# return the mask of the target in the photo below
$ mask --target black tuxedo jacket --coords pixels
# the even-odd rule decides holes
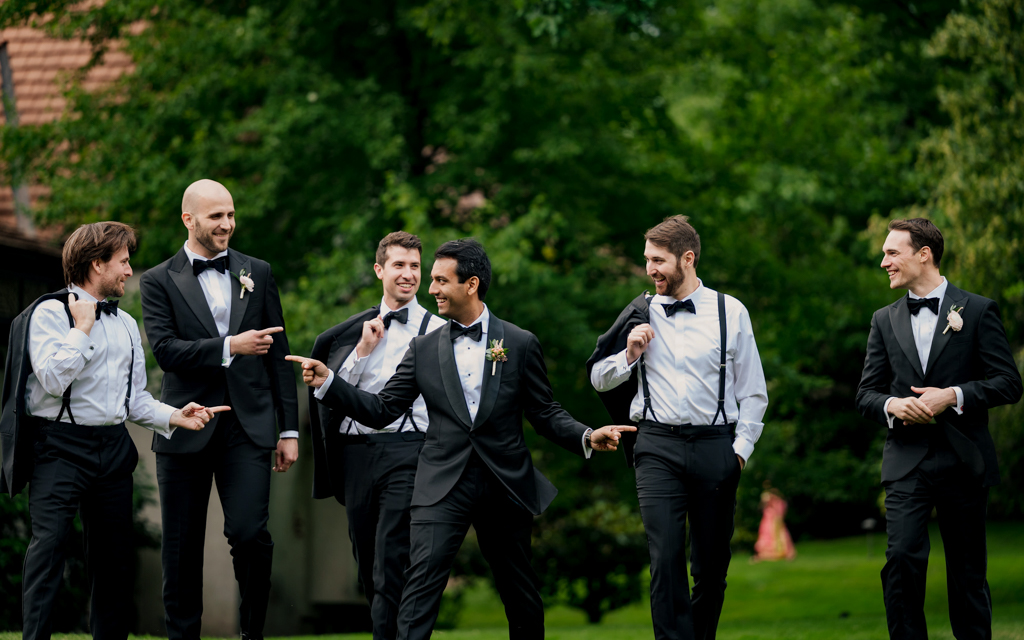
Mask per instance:
[[[530,451],[525,444],[522,419],[524,414],[538,432],[573,453],[583,456],[582,438],[588,427],[576,421],[553,399],[539,342],[534,335],[496,317],[492,311],[490,315],[487,340],[504,340],[508,361],[497,363],[494,376],[489,362],[484,366],[480,405],[475,420],[471,420],[455,361],[450,334],[451,322],[440,329],[415,338],[393,377],[378,394],[369,394],[335,378],[322,402],[333,408],[339,408],[364,425],[382,429],[399,417],[422,393],[429,413],[429,422],[417,469],[412,506],[430,506],[444,498],[457,482],[474,451],[524,507],[535,515],[542,513],[557,494],[557,489],[533,467]]]
[[[994,301],[959,289],[949,284],[939,308],[939,315],[925,373],[914,341],[906,296],[875,312],[872,319],[864,368],[856,399],[858,409],[865,417],[888,425],[884,405],[889,397],[903,398],[913,396],[910,387],[961,387],[964,401],[963,414],[959,415],[951,408],[936,416],[936,424],[904,425],[897,418],[887,436],[883,454],[882,482],[899,480],[915,468],[928,452],[928,432],[941,428],[957,454],[988,487],[999,483],[999,473],[994,444],[988,429],[988,408],[1015,403],[1021,398],[1022,384]],[[950,306],[965,307],[960,313],[964,322],[962,331],[945,330]]]
[[[332,467],[330,461],[339,457],[327,454],[341,446],[337,438],[341,424],[347,416],[341,407],[332,408],[317,401],[314,395],[315,389],[309,388],[309,414],[314,456],[313,498],[322,499],[334,496],[344,505],[344,474],[342,469]],[[337,372],[360,340],[363,323],[378,316],[380,309],[379,305],[353,316],[318,336],[316,340],[310,357],[325,363],[331,370]]]
[[[228,369],[221,365],[224,339],[220,336],[200,284],[182,248],[174,257],[145,272],[141,279],[142,308],[147,337],[157,361],[164,371],[161,400],[179,408],[191,401],[207,406],[221,405],[229,397],[232,412],[256,446],[272,449],[276,446],[277,432],[275,422],[281,431],[298,429],[297,394],[293,369],[284,358],[289,349],[285,332],[273,334],[273,345],[265,356],[237,355]],[[281,303],[269,264],[229,249],[229,270],[236,275],[243,269],[252,277],[256,287],[240,298],[241,287],[237,278],[231,278],[229,334],[234,335],[250,330],[284,325]],[[201,451],[210,439],[218,421],[219,414],[201,431],[177,430],[172,438],[153,437],[153,450],[159,452],[184,453]]]
[[[29,481],[34,467],[33,432],[26,406],[26,387],[28,378],[32,370],[28,346],[31,316],[40,303],[52,299],[60,300],[65,306],[69,321],[69,328],[75,325],[68,306],[68,292],[65,288],[60,291],[42,296],[15,318],[11,325],[2,391],[0,422],[0,449],[2,453],[2,472],[0,476],[0,493],[7,493],[12,497],[20,493]]]
[[[588,380],[595,363],[626,349],[628,336],[632,329],[641,324],[649,323],[650,294],[646,291],[634,299],[619,315],[609,330],[598,338],[595,350],[586,363]],[[630,406],[637,393],[638,375],[639,367],[634,367],[629,379],[625,382],[610,390],[598,393],[614,424],[636,424],[631,418]],[[620,436],[628,467],[633,467],[633,453],[637,437],[637,432],[622,432]]]

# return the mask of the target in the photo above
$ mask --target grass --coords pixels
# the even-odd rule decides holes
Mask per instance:
[[[727,640],[886,640],[887,636],[879,573],[884,562],[884,537],[876,534],[872,540],[861,537],[830,541],[805,542],[798,546],[799,558],[792,562],[749,564],[747,555],[734,556],[718,638]],[[994,640],[1024,640],[1024,525],[1013,523],[989,523],[989,579],[994,609]],[[582,612],[559,606],[551,607],[546,614],[547,640],[652,640],[649,604],[643,601],[609,613],[598,627],[587,625]],[[498,597],[488,587],[477,587],[467,594],[458,630],[434,632],[437,640],[495,640],[508,638],[507,625]],[[940,538],[933,529],[926,607],[930,637],[936,640],[951,640],[945,584],[945,567]],[[371,640],[370,634],[332,635],[333,640]],[[57,640],[87,640],[85,635],[54,635]],[[17,640],[20,634],[0,632],[0,640]]]

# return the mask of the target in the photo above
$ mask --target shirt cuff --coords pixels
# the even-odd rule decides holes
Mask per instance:
[[[640,357],[633,361],[633,363],[628,363],[627,350],[623,350],[618,356],[616,364],[616,372],[617,376],[621,376],[630,371],[640,362]]]
[[[748,462],[751,455],[752,455],[754,448],[754,444],[745,438],[737,437],[733,443],[734,452],[744,460],[744,463]]]
[[[230,367],[234,357],[231,353],[230,346],[230,341],[232,336],[227,336],[224,340],[222,352],[222,359],[221,366],[225,368]]]
[[[90,361],[96,350],[96,345],[87,334],[76,328],[71,328],[65,338],[65,342],[71,347],[75,348],[82,354],[86,361]]]
[[[178,427],[170,425],[170,419],[172,415],[176,410],[174,407],[166,404],[161,403],[154,409],[153,425],[158,428],[154,430],[166,439],[170,439],[174,431]]]
[[[958,385],[951,388],[954,390],[956,397],[956,403],[953,408],[958,415],[962,415],[963,413],[964,398],[962,389]]]
[[[896,399],[895,397],[891,397],[886,400],[883,409],[887,417],[888,427],[890,429],[895,428],[893,423],[895,416],[889,413],[889,406],[892,401]]]
[[[335,375],[333,371],[329,370],[327,379],[319,388],[315,390],[314,395],[315,399],[322,400],[326,396],[326,392],[333,382]]]
[[[299,436],[299,432],[295,430],[289,430],[285,431],[282,431],[279,436],[280,439],[297,439]]]
[[[593,430],[588,428],[582,437],[581,442],[584,452],[585,459],[589,460],[593,452],[593,449],[587,446],[586,439],[587,441],[587,436],[592,434]]]

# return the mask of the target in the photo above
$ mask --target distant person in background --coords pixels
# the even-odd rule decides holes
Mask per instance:
[[[918,218],[890,222],[880,267],[887,271],[890,289],[907,289],[909,293],[873,314],[856,405],[863,416],[883,425],[887,434],[880,474],[885,491],[887,560],[881,574],[890,638],[926,640],[925,591],[930,546],[928,524],[934,509],[945,549],[950,623],[957,640],[992,638],[992,604],[987,580],[986,513],[989,487],[1000,482],[995,446],[988,429],[988,409],[1018,402],[1022,394],[1022,381],[1013,358],[995,302],[951,285],[939,272],[944,246],[943,236],[932,222]]]
[[[51,637],[52,607],[64,575],[65,547],[77,511],[81,515],[90,585],[90,628],[94,639],[123,640],[128,637],[130,616],[124,611],[132,606],[133,562],[133,474],[139,456],[125,425],[125,420],[153,430],[162,441],[182,436],[174,427],[198,431],[226,406],[208,408],[189,402],[182,410],[159,402],[147,391],[145,357],[137,322],[117,305],[131,274],[130,255],[137,246],[133,229],[119,222],[100,222],[79,227],[65,242],[62,259],[67,289],[43,297],[13,321],[3,395],[3,473],[0,489],[14,497],[28,482],[31,537],[23,567],[23,639],[44,640]]]
[[[791,537],[784,523],[784,518],[787,508],[787,504],[778,491],[766,481],[764,491],[761,496],[762,517],[755,546],[755,554],[751,558],[751,562],[786,560],[793,560],[797,554]]]

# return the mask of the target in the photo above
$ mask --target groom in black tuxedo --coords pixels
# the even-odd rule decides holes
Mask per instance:
[[[511,640],[543,638],[543,608],[531,562],[530,538],[533,517],[543,512],[558,492],[534,467],[524,438],[522,420],[524,413],[538,432],[575,454],[589,456],[591,450],[616,450],[621,431],[635,430],[629,426],[607,426],[595,431],[576,421],[553,400],[540,345],[534,335],[496,317],[483,302],[491,279],[490,261],[480,244],[470,239],[445,242],[436,252],[429,292],[436,297],[440,314],[452,320],[438,331],[414,338],[394,376],[378,394],[369,394],[337,379],[327,367],[317,360],[288,356],[302,365],[304,381],[312,387],[328,386],[321,402],[341,409],[364,425],[380,428],[392,423],[422,394],[429,412],[429,424],[418,464],[412,501],[410,566],[398,616],[398,638],[404,640],[429,638],[454,558],[471,524],[476,528],[481,550],[489,563],[509,621]]]
[[[881,574],[890,638],[927,639],[924,606],[929,541],[927,528],[931,513],[935,509],[945,549],[950,620],[954,636],[959,639],[991,639],[991,599],[986,579],[987,561],[985,525],[988,488],[1000,481],[995,447],[988,430],[988,408],[1020,401],[1023,383],[1013,359],[995,302],[952,286],[938,271],[944,245],[941,233],[929,220],[917,219],[891,221],[881,266],[888,271],[891,289],[909,289],[908,295],[873,314],[864,368],[857,396],[857,406],[863,416],[884,424],[888,430],[882,465],[888,539],[887,560]]]
[[[162,514],[163,595],[168,638],[198,640],[201,631],[203,561],[208,504],[214,477],[225,515],[225,530],[241,595],[239,610],[242,638],[262,638],[269,594],[273,544],[267,525],[272,451],[277,451],[273,470],[284,473],[297,458],[297,392],[291,367],[283,358],[288,352],[281,305],[269,264],[227,248],[236,223],[233,200],[225,187],[211,180],[201,180],[187,187],[182,204],[182,220],[188,231],[188,240],[175,256],[146,272],[141,279],[142,308],[147,336],[163,372],[162,400],[169,403],[188,397],[212,405],[232,405],[234,411],[218,415],[203,431],[183,433],[173,439],[153,438]]]

